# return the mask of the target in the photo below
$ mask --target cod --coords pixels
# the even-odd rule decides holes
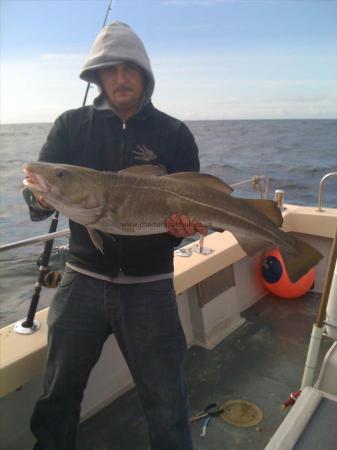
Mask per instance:
[[[145,165],[133,166],[118,172],[105,172],[78,166],[40,162],[30,162],[23,165],[23,171],[26,175],[23,184],[37,195],[41,195],[51,205],[73,221],[85,226],[95,246],[103,252],[102,240],[98,232],[114,235],[128,235],[139,236],[167,232],[165,221],[174,213],[179,215],[186,214],[193,221],[201,223],[214,230],[231,232],[245,252],[251,256],[270,247],[277,247],[283,258],[290,279],[295,282],[320,261],[322,254],[307,243],[280,229],[283,220],[280,210],[274,201],[259,199],[245,199],[232,196],[232,188],[221,180],[209,174],[186,172],[167,174],[158,166]]]

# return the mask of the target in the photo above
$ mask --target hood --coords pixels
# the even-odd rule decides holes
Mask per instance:
[[[142,106],[149,102],[154,90],[154,78],[148,55],[142,42],[135,32],[126,24],[121,22],[113,22],[101,30],[97,36],[84,64],[80,73],[80,78],[91,83],[95,83],[100,89],[100,84],[98,74],[98,69],[123,62],[129,61],[134,63],[140,67],[144,72],[146,77],[146,84]],[[95,106],[102,108],[109,108],[108,103],[102,92],[94,101]]]

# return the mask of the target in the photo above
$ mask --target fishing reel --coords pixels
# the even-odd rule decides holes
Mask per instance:
[[[56,288],[59,284],[62,278],[62,275],[60,271],[54,269],[49,266],[43,269],[44,273],[41,280],[41,284],[45,287],[50,288]],[[39,267],[43,266],[43,254],[42,254],[38,257],[37,262],[37,266]],[[55,253],[59,253],[59,248],[55,250]]]
[[[59,284],[62,278],[62,276],[60,272],[56,271],[47,270],[44,276],[42,281],[42,285],[48,288],[56,288]]]

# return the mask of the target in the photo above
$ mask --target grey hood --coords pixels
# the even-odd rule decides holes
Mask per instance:
[[[154,78],[148,55],[142,42],[135,32],[126,24],[120,22],[113,22],[101,30],[97,36],[84,64],[80,73],[80,78],[91,83],[95,83],[100,89],[100,84],[98,74],[98,69],[127,61],[132,62],[139,66],[144,71],[146,78],[146,84],[142,106],[149,102],[154,90]],[[95,99],[94,104],[99,108],[109,108],[107,101],[102,93]]]

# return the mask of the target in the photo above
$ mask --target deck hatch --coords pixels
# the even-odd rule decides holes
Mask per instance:
[[[220,407],[225,411],[220,415],[226,422],[232,425],[240,427],[250,427],[258,425],[263,419],[263,414],[260,408],[256,405],[248,401],[238,399],[240,400],[234,400],[228,401]]]

